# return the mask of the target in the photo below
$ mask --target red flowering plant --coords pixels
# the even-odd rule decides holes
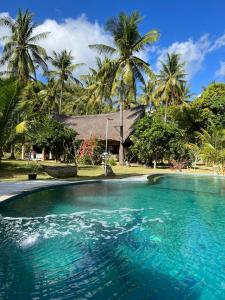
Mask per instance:
[[[85,165],[91,165],[89,164],[95,165],[100,164],[102,160],[102,156],[103,148],[101,144],[100,144],[98,140],[95,136],[91,136],[90,139],[86,140],[83,141],[80,146],[78,154],[78,162]]]

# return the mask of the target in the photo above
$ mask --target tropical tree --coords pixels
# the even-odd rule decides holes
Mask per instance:
[[[162,67],[158,76],[158,86],[155,92],[155,96],[158,97],[161,102],[165,107],[164,121],[167,122],[167,109],[168,105],[173,104],[181,104],[184,96],[184,91],[186,94],[185,87],[185,77],[186,75],[184,71],[184,63],[181,63],[179,55],[175,53],[169,54],[168,52],[167,57],[165,62],[161,62]]]
[[[121,85],[123,90],[125,89],[128,93],[124,91],[120,96],[125,96],[131,101],[136,98],[137,82],[145,85],[144,73],[153,78],[154,75],[148,63],[139,57],[137,54],[147,46],[158,40],[159,34],[157,30],[151,30],[142,36],[139,31],[138,26],[142,18],[138,12],[134,12],[129,16],[122,12],[116,17],[109,19],[106,25],[106,30],[112,34],[113,38],[114,46],[112,46],[101,44],[90,45],[89,47],[98,51],[101,56],[101,54],[108,55],[113,55],[111,60],[104,64],[99,73],[99,77],[106,76],[111,87],[112,95],[117,89],[118,85]],[[123,138],[121,135],[120,148],[120,163],[122,164],[124,160],[123,145]],[[124,98],[120,99],[120,109],[122,109]],[[124,126],[120,123],[120,127]]]
[[[22,81],[26,81],[31,78],[36,78],[36,68],[41,67],[45,72],[47,69],[47,65],[45,61],[46,57],[46,52],[44,48],[37,44],[38,41],[46,37],[48,33],[46,32],[44,33],[34,34],[34,30],[36,27],[32,20],[33,16],[28,10],[24,13],[20,10],[19,10],[15,21],[7,16],[0,17],[0,26],[8,27],[11,31],[11,35],[3,37],[4,44],[2,56],[0,62],[3,65],[7,64],[7,70],[2,73],[7,73],[15,77]]]
[[[180,161],[189,159],[188,149],[184,142],[183,135],[183,131],[174,124],[169,123],[165,124],[161,119],[154,118],[150,115],[146,115],[146,116],[138,121],[135,127],[135,131],[131,137],[133,144],[130,149],[140,162],[144,163],[148,165],[154,163],[155,167],[157,162],[164,160],[171,160]]]
[[[142,93],[140,97],[140,102],[144,105],[148,107],[149,107],[150,111],[153,107],[157,106],[157,100],[154,96],[154,94],[156,87],[156,82],[151,80],[149,80],[146,85],[142,87]]]
[[[2,157],[3,153],[3,148],[9,139],[13,129],[15,128],[15,125],[17,120],[17,116],[15,112],[16,111],[17,101],[17,96],[21,88],[19,82],[14,78],[11,78],[7,79],[0,79],[0,93],[1,97],[0,106],[0,158]]]
[[[214,122],[212,122],[218,126],[221,124],[224,128],[225,126],[225,83],[212,83],[206,88],[204,88],[204,90],[200,96],[193,101],[193,106],[194,106],[199,110],[203,110],[207,109],[211,111],[214,115]]]
[[[62,51],[58,53],[54,51],[52,57],[48,57],[52,65],[55,69],[47,72],[47,76],[48,75],[50,79],[54,79],[55,80],[55,84],[54,86],[55,90],[59,90],[60,91],[59,100],[59,111],[57,112],[61,113],[62,111],[62,104],[63,94],[65,90],[66,86],[66,83],[68,83],[72,81],[78,84],[82,84],[81,83],[75,76],[74,78],[73,72],[80,66],[85,65],[83,64],[73,64],[73,56],[71,55],[71,51],[68,52],[67,50],[62,50]]]
[[[202,132],[198,134],[201,142],[201,154],[203,159],[207,164],[212,165],[219,165],[221,168],[222,172],[224,172],[225,158],[225,129],[223,128],[214,127],[211,133],[207,132],[206,130],[202,129]]]

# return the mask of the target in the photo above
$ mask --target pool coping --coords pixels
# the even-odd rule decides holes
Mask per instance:
[[[44,190],[55,188],[61,186],[61,187],[69,185],[75,185],[91,183],[98,183],[110,181],[142,181],[149,180],[152,184],[156,183],[159,178],[166,176],[195,176],[220,177],[225,178],[225,175],[207,174],[201,174],[181,172],[167,173],[156,173],[144,175],[128,177],[124,178],[106,179],[108,178],[102,179],[94,179],[74,181],[60,180],[53,180],[55,181],[47,180],[38,180],[22,181],[0,182],[0,204],[8,200],[17,198],[20,196]],[[3,192],[1,191],[3,187]],[[7,188],[8,185],[8,190]],[[5,192],[4,190],[5,187]]]

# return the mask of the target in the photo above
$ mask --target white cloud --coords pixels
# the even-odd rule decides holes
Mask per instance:
[[[209,50],[209,52],[211,52],[225,46],[225,34],[223,34],[223,35],[216,39]]]
[[[6,27],[2,26],[0,28],[0,37],[1,38],[10,34],[10,30]],[[10,17],[10,16],[7,12],[3,12],[1,13],[0,14],[0,18],[5,17]],[[0,48],[1,47],[4,45],[2,40],[0,38]]]
[[[95,57],[98,55],[93,50],[89,49],[88,45],[92,44],[101,43],[112,45],[112,39],[110,35],[104,31],[104,29],[97,23],[99,22],[92,23],[88,21],[85,15],[83,15],[76,19],[67,19],[60,23],[54,20],[50,19],[45,20],[42,24],[37,27],[35,33],[40,32],[50,32],[47,38],[39,42],[46,50],[49,56],[54,51],[58,52],[64,49],[71,51],[75,63],[85,63],[89,66],[95,66]]]
[[[194,77],[196,73],[198,73],[203,67],[204,61],[207,55],[214,51],[215,51],[225,46],[225,34],[222,35],[215,40],[209,39],[209,35],[205,33],[199,40],[195,41],[191,39],[181,42],[175,42],[167,48],[162,49],[157,59],[156,66],[157,71],[159,71],[161,64],[160,62],[165,60],[166,54],[174,52],[180,54],[181,60],[186,63],[185,68],[187,75],[187,79],[190,79]],[[223,72],[223,63],[221,63],[221,67],[217,72],[221,77],[221,72]]]
[[[191,39],[187,41],[181,42],[176,42],[171,45],[167,48],[162,50],[157,60],[157,68],[159,71],[161,63],[160,62],[165,60],[167,52],[168,53],[172,53],[174,52],[180,54],[181,61],[186,63],[185,65],[185,69],[187,74],[187,78],[189,79],[193,77],[202,67],[205,57],[211,45],[211,43],[209,40],[208,35],[205,35],[195,42]]]
[[[218,78],[225,79],[225,61],[221,62],[220,63],[220,68],[216,71],[216,75]]]
[[[97,21],[91,22],[87,19],[85,15],[82,15],[75,19],[70,18],[59,22],[53,19],[47,19],[36,28],[36,33],[43,32],[50,32],[49,36],[45,39],[39,42],[47,51],[50,56],[53,50],[57,52],[64,49],[71,50],[75,63],[86,63],[86,67],[83,67],[78,70],[78,74],[83,74],[87,71],[88,67],[95,67],[95,58],[98,54],[87,46],[90,44],[102,43],[104,44],[113,45],[113,40],[111,36]],[[156,60],[156,71],[160,70],[160,61],[164,60],[168,51],[170,53],[175,52],[180,54],[182,61],[186,61],[186,71],[189,80],[191,78],[202,69],[206,55],[224,46],[225,46],[225,34],[224,34],[214,40],[210,39],[208,35],[203,35],[200,39],[195,41],[192,38],[186,41],[176,42],[172,43],[168,48],[161,49],[157,46],[148,47],[137,55],[147,61],[152,58]],[[4,27],[0,27],[0,37],[9,34],[9,30]],[[0,16],[9,16],[8,12],[2,12]],[[3,45],[3,41],[0,40],[0,50]],[[218,70],[218,74],[223,71]]]
[[[88,45],[93,44],[99,43],[103,43],[108,45],[112,45],[113,43],[112,37],[101,27],[97,21],[93,23],[87,20],[86,15],[82,15],[76,19],[66,19],[60,23],[55,20],[51,19],[46,20],[36,28],[34,33],[46,32],[50,32],[47,38],[40,41],[39,40],[39,44],[45,48],[48,55],[51,55],[53,50],[57,52],[65,49],[72,52],[71,53],[74,58],[74,63],[86,63],[87,66],[78,70],[78,74],[83,74],[89,66],[94,67],[95,65],[95,58],[98,54],[89,48]],[[0,26],[0,37],[4,36],[10,33],[6,28]],[[1,13],[0,16],[9,16],[9,13]],[[3,41],[1,41],[0,46],[4,46]]]

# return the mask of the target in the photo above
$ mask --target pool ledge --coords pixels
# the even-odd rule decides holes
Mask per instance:
[[[73,185],[85,183],[109,181],[143,181],[148,180],[154,184],[160,177],[177,175],[206,176],[210,176],[225,177],[225,176],[209,174],[201,174],[185,173],[187,172],[181,173],[174,172],[172,173],[166,173],[155,173],[146,175],[136,176],[129,177],[121,179],[99,179],[81,180],[77,181],[57,180],[37,180],[26,181],[0,182],[0,203],[8,199],[15,197],[19,195],[37,191],[39,190],[46,189],[58,186]]]
[[[19,195],[37,191],[39,190],[46,189],[58,186],[72,185],[84,183],[98,182],[109,181],[113,180],[114,181],[118,180],[121,181],[139,181],[147,180],[148,175],[145,175],[141,176],[137,176],[121,179],[101,179],[81,180],[77,181],[61,180],[40,180],[22,181],[4,182],[0,182],[0,203],[8,199],[15,197]]]
[[[6,182],[0,182],[0,203],[6,200],[21,194],[29,193],[30,192],[37,191],[41,189],[45,189],[53,187],[60,186],[75,184],[85,182],[94,182],[99,180],[78,181],[77,182],[71,181],[53,180],[55,181],[45,180],[41,180],[35,181],[37,180],[26,181]]]

